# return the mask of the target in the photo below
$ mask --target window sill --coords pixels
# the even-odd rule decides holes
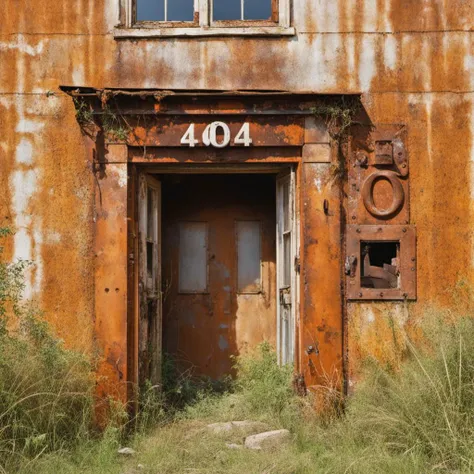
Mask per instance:
[[[120,28],[118,27],[114,29],[114,39],[139,38],[182,37],[236,36],[292,36],[296,34],[295,28],[291,27],[272,26],[262,27],[201,27],[169,28],[140,28],[136,27],[128,28]]]

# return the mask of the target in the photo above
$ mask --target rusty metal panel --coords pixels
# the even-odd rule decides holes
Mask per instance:
[[[346,274],[346,290],[348,299],[359,300],[379,299],[384,300],[407,300],[416,299],[416,227],[411,225],[392,225],[388,226],[382,225],[375,226],[371,225],[348,225],[346,233],[347,245],[345,270]],[[378,266],[371,266],[368,255],[364,255],[364,244],[379,243],[395,243],[397,247],[396,255],[391,261]],[[364,276],[376,281],[390,283],[376,285],[372,287],[364,287],[363,280]]]
[[[127,399],[127,350],[127,265],[127,164],[111,164],[106,167],[106,177],[98,182],[100,189],[96,194],[95,244],[95,330],[96,340],[101,358],[98,370],[97,394],[101,402],[98,407],[99,418],[106,415],[108,399],[111,396],[125,403]]]
[[[233,116],[200,116],[176,116],[172,118],[164,117],[149,118],[147,122],[131,119],[127,120],[133,128],[133,133],[129,134],[127,142],[131,146],[183,147],[182,140],[192,123],[195,143],[191,147],[201,147],[205,146],[204,132],[209,125],[214,122],[224,123],[230,129],[230,138],[228,146],[233,147],[242,147],[243,145],[238,143],[236,138],[245,122],[249,124],[249,132],[252,147],[267,146],[298,146],[302,145],[304,137],[303,119],[289,116],[263,117],[253,116],[249,117],[243,116],[237,118]]]
[[[302,204],[302,268],[301,272],[302,312],[300,324],[300,347],[301,369],[308,389],[317,395],[318,403],[324,403],[324,385],[341,390],[343,386],[343,320],[341,312],[342,303],[341,286],[341,231],[340,192],[338,187],[334,182],[330,164],[302,163],[302,188],[301,192]]]
[[[348,210],[351,224],[378,224],[382,222],[386,224],[408,224],[410,220],[409,185],[408,157],[405,145],[406,139],[406,128],[401,125],[378,125],[370,135],[367,149],[354,149],[348,168],[349,193],[348,200]]]
[[[192,153],[187,149],[178,148],[152,147],[129,147],[129,160],[135,163],[160,164],[173,164],[180,163],[183,169],[187,168],[191,171],[199,163],[224,165],[237,164],[243,165],[247,163],[274,163],[277,165],[282,162],[295,163],[300,161],[301,157],[301,147],[285,147],[233,148],[231,153],[226,149],[205,148],[203,147],[193,149]],[[236,170],[240,167],[233,167]]]

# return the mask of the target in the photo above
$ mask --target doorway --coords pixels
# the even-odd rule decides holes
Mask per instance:
[[[142,195],[140,207],[140,227],[147,237],[141,237],[146,281],[145,286],[154,282],[161,290],[148,297],[142,294],[139,339],[140,381],[153,376],[153,382],[158,382],[163,353],[169,355],[179,372],[187,372],[217,380],[233,373],[233,358],[266,341],[278,349],[279,362],[293,363],[295,339],[297,235],[295,213],[295,171],[288,169],[281,173],[239,173],[213,174],[173,173],[154,174],[142,180],[147,183],[147,195]]]

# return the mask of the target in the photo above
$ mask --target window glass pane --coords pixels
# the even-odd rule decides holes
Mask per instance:
[[[207,243],[208,239],[207,232],[207,224],[204,222],[181,222],[180,227],[179,256],[179,291],[192,293],[207,292]]]
[[[283,273],[283,281],[282,283],[284,287],[291,286],[291,232],[283,235],[283,266],[284,264]]]
[[[261,247],[260,222],[256,221],[236,221],[237,259],[238,287],[238,291],[244,293],[251,293],[260,291],[261,267]]]
[[[164,12],[164,0],[136,0],[136,11],[137,21],[165,21]]]
[[[244,20],[267,20],[271,19],[272,14],[271,9],[271,0],[244,0]]]
[[[194,17],[194,0],[167,0],[167,21],[193,21]]]
[[[213,21],[228,20],[241,20],[241,0],[213,0]]]

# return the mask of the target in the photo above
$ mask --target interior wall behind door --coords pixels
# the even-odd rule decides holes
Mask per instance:
[[[275,177],[271,175],[181,175],[162,176],[163,196],[163,340],[164,350],[176,359],[181,370],[192,368],[195,375],[206,375],[216,379],[233,372],[231,355],[238,355],[266,340],[275,346],[276,338],[276,310]]]

